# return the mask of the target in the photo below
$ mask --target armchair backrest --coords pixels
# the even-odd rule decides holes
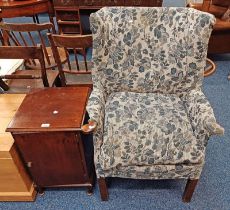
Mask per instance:
[[[113,8],[104,8],[91,15],[90,20],[93,37],[93,60],[94,66],[92,70],[93,80],[93,85],[102,85],[107,94],[119,91],[146,92],[174,93],[179,94],[202,85],[202,81],[204,68],[206,64],[207,47],[210,35],[215,19],[211,14],[204,13],[193,9],[183,8],[172,8],[154,7],[148,8],[140,7],[136,8],[132,7],[115,7]]]

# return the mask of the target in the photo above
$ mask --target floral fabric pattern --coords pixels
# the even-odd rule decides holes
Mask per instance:
[[[93,46],[93,55],[95,83],[100,80],[107,94],[117,91],[148,92],[175,93],[183,93],[201,85],[204,66],[206,62],[207,47],[214,20],[213,15],[186,8],[118,8],[105,8],[92,15],[90,19],[91,23],[91,28],[94,35]]]
[[[219,134],[215,129],[210,126],[214,123],[216,123],[216,121],[213,110],[209,102],[201,90],[193,90],[183,97],[182,98],[183,101],[189,117],[193,130],[195,136],[197,140],[197,142],[201,142],[202,143],[198,145],[205,147],[207,144],[208,140],[211,135]]]
[[[203,163],[201,164],[195,164],[191,165],[187,164],[163,165],[139,166],[141,165],[135,166],[118,166],[112,170],[101,170],[101,168],[98,168],[98,172],[100,169],[100,176],[97,174],[98,177],[119,177],[124,178],[145,179],[195,179],[199,179],[203,167]]]
[[[93,62],[92,75],[94,87],[87,106],[87,110],[91,119],[97,122],[97,128],[94,134],[94,155],[97,177],[114,176],[135,178],[160,179],[183,178],[198,179],[204,163],[205,149],[209,136],[216,133],[210,133],[210,125],[207,121],[216,121],[211,107],[201,91],[203,72],[206,62],[207,48],[209,39],[215,19],[212,15],[189,8],[173,8],[111,7],[102,9],[91,15],[90,20],[93,37]]]
[[[186,164],[197,164],[202,163],[204,156],[204,151],[199,149],[199,146],[193,133],[192,127],[182,102],[178,96],[173,94],[145,93],[123,92],[117,92],[110,95],[106,104],[105,111],[104,130],[103,137],[103,144],[101,148],[101,155],[100,162],[103,169],[110,169],[119,165],[124,166],[143,165],[147,166],[157,164],[155,165]]]

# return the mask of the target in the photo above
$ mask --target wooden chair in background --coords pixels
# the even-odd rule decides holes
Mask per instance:
[[[67,35],[60,35],[48,34],[48,36],[57,65],[60,74],[61,86],[88,86],[92,88],[91,71],[90,71],[92,63],[91,62],[87,62],[86,51],[88,48],[92,47],[92,35],[77,35],[73,36]],[[63,66],[61,59],[60,48],[65,49],[68,59],[68,65]],[[79,54],[83,56],[83,62],[79,58]],[[72,60],[76,61],[71,63]]]
[[[209,42],[208,51],[209,54],[215,54],[230,53],[230,1],[228,0],[204,0],[203,3],[189,3],[188,7],[194,8],[199,10],[213,14],[216,18],[216,22],[213,29]],[[208,76],[215,72],[216,68],[214,62],[209,59],[208,58],[207,62],[209,66],[205,71],[204,76]]]
[[[45,60],[45,65],[46,69],[52,69],[56,67],[57,67],[55,60],[52,53],[51,47],[49,46],[49,42],[47,37],[47,33],[51,33],[54,31],[54,27],[52,23],[45,23],[41,24],[31,23],[22,23],[18,24],[12,23],[5,23],[1,22],[0,25],[0,29],[2,30],[3,34],[4,41],[4,45],[17,46],[36,46],[39,44],[43,45],[42,46]],[[40,68],[38,60],[34,60],[36,61],[32,63],[25,62],[25,66],[30,69],[36,69]],[[66,54],[64,50],[59,48],[59,52],[61,56],[61,62],[64,63],[67,61]]]
[[[4,91],[18,93],[24,93],[29,92],[31,88],[37,88],[48,87],[53,86],[59,74],[58,71],[46,70],[42,46],[33,47],[17,46],[11,47],[13,46],[0,46],[0,58],[7,59],[25,59],[29,63],[34,63],[36,58],[40,64],[40,69],[34,70],[16,70],[13,74],[9,75],[0,75],[0,86]]]

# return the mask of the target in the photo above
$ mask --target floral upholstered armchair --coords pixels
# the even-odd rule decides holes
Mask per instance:
[[[88,132],[94,128],[94,158],[97,176],[102,200],[108,200],[108,192],[105,181],[105,177],[121,177],[139,179],[188,179],[183,198],[184,202],[189,202],[201,173],[204,164],[205,150],[209,137],[215,134],[223,134],[224,130],[221,126],[217,124],[211,107],[201,89],[203,77],[203,72],[206,62],[207,46],[215,19],[212,15],[188,8],[145,8],[114,7],[110,8],[104,8],[91,15],[90,20],[93,37],[93,59],[94,65],[92,72],[94,86],[87,107],[90,118]]]

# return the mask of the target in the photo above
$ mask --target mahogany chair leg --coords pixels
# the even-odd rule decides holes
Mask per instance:
[[[198,182],[199,179],[195,179],[195,180],[188,179],[184,192],[182,199],[184,203],[185,201],[186,203],[190,202],[196,186]]]
[[[100,190],[101,200],[103,201],[107,201],[108,199],[108,195],[109,197],[108,192],[108,191],[105,178],[98,178],[99,190]]]

